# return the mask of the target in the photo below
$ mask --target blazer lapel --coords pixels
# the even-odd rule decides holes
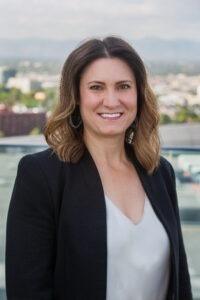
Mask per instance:
[[[64,216],[66,224],[63,226],[67,229],[68,243],[70,246],[70,258],[73,263],[73,277],[74,275],[73,282],[77,282],[77,286],[79,289],[79,294],[81,289],[87,299],[105,299],[106,295],[106,281],[107,259],[106,222],[106,211],[103,188],[101,182],[96,166],[89,152],[86,150],[82,159],[77,164],[70,164],[70,170],[66,183],[64,206],[65,216]]]
[[[177,222],[172,203],[175,199],[171,199],[169,190],[176,187],[167,186],[166,181],[162,173],[159,168],[150,175],[148,175],[144,169],[140,165],[135,158],[133,162],[135,166],[144,188],[147,195],[153,207],[156,214],[160,220],[164,227],[168,235],[170,243],[171,249],[171,262],[172,266],[171,273],[171,282],[170,282],[173,286],[177,286],[177,278],[179,255],[178,251],[179,247],[179,244],[177,226]]]

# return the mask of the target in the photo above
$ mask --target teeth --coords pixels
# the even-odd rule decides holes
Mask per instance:
[[[121,114],[119,113],[104,113],[100,115],[104,118],[113,118],[120,117]]]

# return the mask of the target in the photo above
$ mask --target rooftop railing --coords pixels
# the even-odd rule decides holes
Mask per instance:
[[[187,254],[194,298],[195,300],[200,299],[200,261],[199,257],[200,253],[200,147],[164,147],[162,150],[162,154],[171,162],[175,170],[178,196],[183,235]],[[0,144],[0,225],[0,300],[6,300],[5,289],[5,234],[7,213],[12,190],[16,173],[18,163],[21,157],[26,154],[40,151],[47,147],[44,143],[30,144]]]

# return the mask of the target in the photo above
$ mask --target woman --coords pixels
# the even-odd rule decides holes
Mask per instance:
[[[175,299],[192,300],[190,283],[178,212],[174,173],[170,164],[160,156],[160,146],[158,134],[159,115],[155,97],[148,84],[144,64],[133,48],[123,40],[115,37],[108,37],[103,40],[92,39],[83,43],[68,56],[63,68],[60,89],[60,100],[45,129],[45,135],[50,148],[40,153],[26,156],[20,161],[8,215],[7,232],[6,269],[7,291],[8,299],[28,299],[129,300],[154,300]]]

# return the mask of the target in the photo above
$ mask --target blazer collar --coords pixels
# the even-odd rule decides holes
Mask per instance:
[[[88,150],[86,149],[84,154],[80,161],[75,164],[71,164],[70,171],[70,183],[67,188],[70,195],[70,205],[74,206],[73,213],[74,211],[73,220],[79,220],[78,222],[79,226],[74,226],[73,234],[76,240],[73,242],[78,244],[76,249],[80,249],[80,257],[85,257],[88,261],[82,262],[87,265],[87,276],[83,276],[82,281],[84,281],[92,283],[90,287],[90,293],[94,296],[90,298],[95,300],[98,293],[98,299],[106,299],[107,250],[107,236],[106,213],[106,209],[103,188],[99,174],[95,164]],[[81,274],[80,269],[78,269],[79,274]],[[79,237],[77,242],[76,236]]]
[[[152,205],[157,216],[163,225],[168,235],[170,243],[171,253],[171,258],[172,268],[171,272],[172,276],[172,281],[170,282],[174,287],[177,286],[177,275],[179,256],[178,250],[179,248],[179,239],[177,229],[177,222],[175,213],[173,208],[172,201],[176,201],[176,199],[170,199],[170,190],[175,188],[175,184],[174,186],[170,186],[166,184],[166,180],[165,176],[162,172],[160,166],[150,175],[149,175],[139,163],[132,153],[132,161],[136,169],[141,181],[145,191]]]

